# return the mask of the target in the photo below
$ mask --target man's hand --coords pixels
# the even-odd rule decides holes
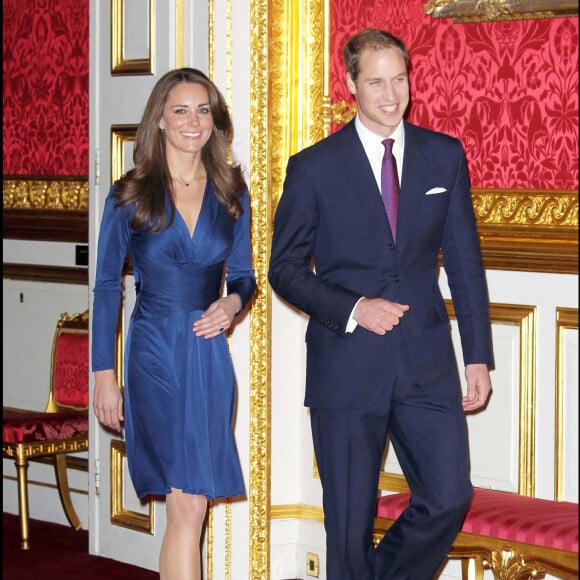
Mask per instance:
[[[353,317],[357,324],[374,333],[380,335],[384,335],[398,325],[405,312],[409,310],[409,305],[403,305],[380,298],[369,299],[364,297],[357,305],[353,314]]]
[[[486,364],[468,364],[465,368],[465,376],[467,380],[467,395],[462,398],[462,403],[464,411],[469,412],[477,410],[485,406],[490,395],[492,387],[488,368]]]

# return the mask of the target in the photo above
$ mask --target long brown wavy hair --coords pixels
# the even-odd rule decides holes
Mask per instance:
[[[136,210],[130,226],[134,228],[144,227],[146,231],[153,233],[161,231],[173,221],[175,214],[174,190],[166,158],[166,147],[165,136],[159,127],[168,95],[175,86],[181,83],[198,83],[207,89],[214,126],[210,138],[201,151],[202,160],[217,197],[232,219],[237,219],[244,213],[239,200],[247,188],[240,165],[228,162],[228,154],[233,138],[233,126],[226,102],[216,85],[201,71],[191,68],[181,68],[170,71],[160,78],[154,87],[148,99],[142,119],[137,129],[133,155],[134,167],[119,179],[114,195],[117,207],[135,204]],[[166,216],[165,190],[170,191],[171,215]]]

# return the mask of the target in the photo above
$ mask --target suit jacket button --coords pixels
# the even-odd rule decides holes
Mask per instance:
[[[394,250],[395,245],[393,243],[389,243],[388,246],[388,248],[392,250],[393,248]]]
[[[393,279],[394,279],[395,282],[399,282],[400,280],[400,279],[399,275],[394,275]]]

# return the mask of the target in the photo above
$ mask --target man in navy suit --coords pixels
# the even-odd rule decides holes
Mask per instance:
[[[357,117],[342,129],[289,159],[283,193],[276,213],[269,274],[271,286],[280,296],[310,316],[307,332],[306,406],[310,407],[313,442],[322,485],[327,543],[327,580],[432,580],[463,523],[473,491],[470,481],[465,414],[484,407],[492,390],[488,369],[493,363],[488,297],[463,148],[457,139],[407,123],[403,118],[409,103],[408,54],[404,42],[383,30],[366,29],[351,37],[344,51],[348,87],[357,101]],[[374,551],[371,543],[380,468],[388,435],[412,492],[411,502]],[[400,188],[396,226],[390,224],[381,196],[381,167],[385,138],[391,138]],[[468,394],[462,395],[446,309],[437,281],[440,249],[458,321]]]

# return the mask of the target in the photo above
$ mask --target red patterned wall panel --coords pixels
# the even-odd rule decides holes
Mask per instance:
[[[89,5],[88,0],[3,0],[3,175],[84,176],[88,174]]]
[[[366,26],[385,28],[405,40],[411,56],[412,68],[410,79],[412,104],[408,117],[410,121],[462,138],[468,158],[472,186],[476,188],[572,190],[578,188],[578,18],[562,18],[455,24],[449,19],[435,19],[423,13],[424,0],[331,0],[331,100],[353,102],[344,82],[345,72],[341,51],[351,34]]]

